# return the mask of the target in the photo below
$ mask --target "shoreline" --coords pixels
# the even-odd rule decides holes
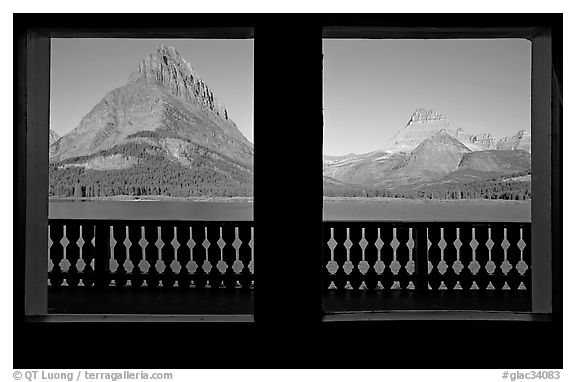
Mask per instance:
[[[380,197],[331,197],[323,196],[323,202],[371,202],[394,203],[403,203],[426,204],[446,203],[449,204],[507,204],[530,205],[532,200],[517,200],[495,199],[485,199],[481,198],[471,199],[414,199],[402,198]]]
[[[379,197],[331,197],[323,196],[323,203],[340,202],[350,202],[354,203],[371,202],[379,202],[387,204],[400,203],[425,204],[484,204],[531,205],[531,200],[480,199],[482,198],[470,199],[415,199],[401,198]],[[159,202],[163,201],[178,202],[203,202],[207,203],[214,202],[228,202],[232,203],[237,202],[250,203],[254,203],[254,197],[189,197],[185,198],[166,196],[146,196],[136,197],[124,195],[123,196],[103,197],[93,197],[89,198],[83,197],[49,197],[49,202],[97,202],[101,201],[138,202]]]
[[[93,197],[89,198],[83,197],[49,197],[49,202],[92,202],[105,201],[136,202],[158,202],[162,201],[181,202],[249,202],[253,202],[253,197],[189,197],[185,198],[166,196],[144,196],[136,197],[124,195],[119,196],[105,197]]]

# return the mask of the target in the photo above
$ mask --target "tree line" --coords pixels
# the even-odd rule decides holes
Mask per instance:
[[[504,182],[500,180],[491,180],[489,181],[480,181],[468,183],[452,183],[429,185],[422,186],[418,188],[388,189],[383,189],[375,187],[356,187],[352,188],[338,187],[324,187],[324,195],[332,197],[385,197],[415,199],[491,199],[514,200],[531,200],[531,182],[521,181],[510,181]]]
[[[189,153],[193,159],[187,167],[174,160],[167,159],[160,148],[150,145],[132,142],[88,156],[69,159],[58,163],[51,163],[49,169],[49,195],[60,197],[104,197],[122,195],[141,196],[158,195],[178,197],[211,196],[253,196],[252,186],[253,178],[251,169],[240,164],[225,159],[211,151],[198,146]],[[126,169],[95,170],[86,168],[81,165],[98,156],[108,156],[117,154],[138,159],[138,164]]]

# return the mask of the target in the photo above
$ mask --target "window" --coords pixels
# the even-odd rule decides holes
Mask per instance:
[[[252,135],[253,39],[139,39],[111,38],[99,39],[51,38],[49,185],[49,275],[48,312],[52,314],[66,313],[145,314],[250,314],[252,309],[253,279],[253,154]]]
[[[531,41],[519,39],[324,39],[324,147],[323,168],[324,190],[324,253],[328,290],[323,298],[326,311],[435,310],[531,312],[530,272],[531,248],[531,136],[530,131]]]

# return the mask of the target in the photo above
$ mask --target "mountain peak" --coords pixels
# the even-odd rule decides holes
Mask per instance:
[[[194,74],[194,72],[189,63],[181,57],[177,50],[172,46],[160,45],[151,55],[155,57],[159,62],[160,60],[166,65],[173,66],[176,70],[181,68]]]
[[[179,55],[175,48],[173,46],[169,46],[162,44],[160,45],[159,45],[156,51],[157,52],[161,54],[166,54],[171,55],[176,54],[174,55]]]
[[[77,127],[71,132],[51,146],[50,157],[53,162],[80,156],[91,155],[129,141],[142,132],[170,132],[211,150],[215,150],[243,163],[251,163],[252,146],[229,117],[228,112],[223,104],[219,102],[212,91],[200,77],[172,46],[161,45],[140,62],[126,85],[108,92],[104,97],[90,112],[84,116]]]
[[[448,134],[457,134],[451,128],[445,116],[431,109],[418,108],[412,114],[406,126],[395,134],[381,150],[393,152],[407,152],[411,151],[424,141],[439,132],[444,131]]]
[[[426,139],[415,148],[413,152],[426,148],[434,146],[435,147],[447,145],[451,146],[462,152],[470,152],[471,150],[467,147],[459,140],[452,135],[448,130],[442,129],[430,137]]]
[[[224,104],[214,97],[214,93],[186,60],[182,58],[176,49],[172,46],[160,45],[155,51],[140,61],[137,68],[130,76],[129,81],[142,83],[148,86],[161,86],[166,89],[173,95],[189,103],[198,105],[206,109],[209,113],[213,113],[225,120],[229,120],[229,114]]]
[[[401,177],[415,181],[431,177],[434,178],[444,176],[457,169],[460,162],[463,156],[471,151],[463,144],[449,133],[446,129],[443,129],[430,137],[422,141],[410,154],[405,161],[403,167],[396,173]]]
[[[407,125],[417,122],[443,121],[447,120],[445,116],[431,109],[421,108],[417,108],[413,113]]]

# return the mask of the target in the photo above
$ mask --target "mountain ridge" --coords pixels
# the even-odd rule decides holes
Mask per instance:
[[[478,181],[501,175],[509,175],[530,170],[530,133],[522,130],[510,137],[498,139],[491,133],[471,134],[452,127],[444,115],[429,109],[419,108],[410,117],[405,127],[392,136],[385,145],[374,151],[364,154],[350,154],[342,156],[323,156],[323,168],[324,175],[350,186],[369,186],[394,188],[440,181],[445,177],[447,182],[461,181],[467,182]]]
[[[507,150],[514,149],[519,145],[521,145],[520,149],[530,152],[531,148],[529,143],[530,139],[530,133],[525,130],[521,130],[515,134],[509,137],[497,138],[490,132],[485,132],[476,134],[468,133],[460,128],[456,129],[449,122],[446,116],[431,109],[417,108],[412,114],[406,125],[395,133],[386,143],[374,151],[404,152],[408,152],[414,149],[424,140],[432,136],[442,130],[453,136],[473,151],[480,151],[490,149],[502,149]],[[520,143],[523,137],[525,141]]]
[[[161,45],[157,50],[142,60],[125,85],[111,90],[82,119],[77,127],[63,137],[59,145],[51,146],[50,158],[55,161],[62,160],[71,157],[91,154],[101,149],[107,149],[124,140],[128,135],[140,131],[152,131],[166,126],[167,121],[178,123],[177,119],[187,119],[183,114],[189,114],[186,129],[181,129],[190,136],[195,128],[197,143],[211,145],[214,149],[218,145],[224,145],[228,142],[218,142],[213,132],[209,140],[201,130],[203,126],[208,124],[219,133],[219,138],[226,136],[249,148],[254,147],[241,133],[234,122],[229,118],[227,109],[217,98],[197,73],[192,70],[190,64],[181,57],[174,48]],[[193,117],[199,115],[203,116],[200,121]]]
[[[180,196],[195,195],[204,192],[208,195],[244,196],[251,193],[253,165],[253,144],[247,140],[230,117],[224,104],[218,100],[211,89],[173,47],[161,45],[154,52],[142,59],[130,75],[126,84],[110,91],[82,118],[78,126],[70,132],[51,144],[50,153],[52,191],[56,196],[59,192],[65,196],[77,193],[78,186],[72,189],[64,184],[60,189],[56,183],[70,178],[73,183],[88,183],[79,187],[81,193],[98,194],[101,190],[106,196],[137,192],[161,192]],[[150,172],[162,168],[165,174],[148,173],[148,183],[157,185],[153,188],[144,188],[140,185],[105,187],[95,186],[104,179],[117,179],[120,174],[139,182],[144,180],[146,167]],[[182,189],[183,184],[189,185],[190,190]]]

